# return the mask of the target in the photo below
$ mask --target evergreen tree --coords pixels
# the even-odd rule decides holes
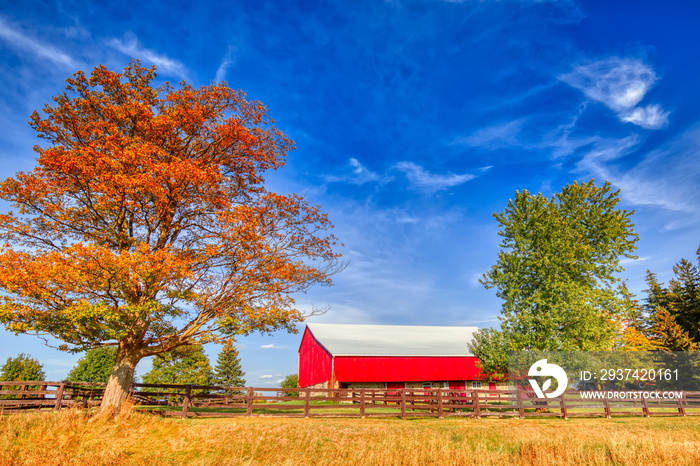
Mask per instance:
[[[646,279],[648,287],[647,292],[646,304],[642,306],[627,292],[627,298],[630,310],[626,313],[628,318],[623,322],[623,330],[621,334],[621,345],[617,348],[624,351],[691,351],[697,349],[697,345],[686,330],[680,324],[677,317],[672,314],[670,310],[674,309],[672,301],[671,292],[660,285],[655,274],[647,271]]]
[[[244,387],[247,381],[242,377],[246,374],[241,370],[241,363],[238,350],[231,342],[227,342],[219,353],[217,358],[217,362],[213,372],[212,383],[215,385],[225,387]]]
[[[66,379],[67,381],[101,383],[107,383],[116,359],[117,347],[101,347],[87,351],[83,357],[78,361],[76,366],[71,370]]]
[[[659,346],[663,349],[670,351],[690,351],[696,349],[696,345],[685,330],[677,323],[675,318],[665,308],[658,308],[654,316],[654,325],[652,329],[656,336]]]
[[[684,333],[693,343],[700,343],[700,267],[694,265],[686,259],[682,259],[672,268],[675,275],[670,281],[668,287],[664,287],[658,280],[655,274],[648,270],[646,277],[647,287],[646,291],[647,295],[645,309],[660,331],[669,332],[675,336],[668,336],[668,341],[676,341],[672,346],[690,347],[686,344]],[[700,248],[697,249],[698,262],[700,266]],[[666,311],[660,313],[659,309]]]

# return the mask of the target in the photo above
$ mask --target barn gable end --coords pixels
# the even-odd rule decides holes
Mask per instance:
[[[299,350],[299,386],[304,387],[317,385],[329,381],[332,376],[332,356],[315,338],[307,326],[303,335]]]

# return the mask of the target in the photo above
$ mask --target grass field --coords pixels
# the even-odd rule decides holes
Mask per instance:
[[[162,418],[133,411],[114,421],[92,420],[79,410],[63,410],[59,412],[25,413],[0,417],[0,465],[240,465],[370,464],[378,465],[488,464],[553,465],[585,464],[646,465],[700,465],[700,418],[541,419],[468,419],[464,418],[400,420],[396,419],[306,419],[260,418],[188,420]]]

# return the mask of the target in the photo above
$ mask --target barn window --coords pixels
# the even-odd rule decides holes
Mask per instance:
[[[482,389],[482,382],[480,381],[476,381],[472,382],[472,389]]]

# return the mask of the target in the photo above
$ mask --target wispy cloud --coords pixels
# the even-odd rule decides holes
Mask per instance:
[[[265,345],[261,345],[260,348],[263,349],[285,349],[288,347],[285,345],[279,345],[271,344],[267,344]]]
[[[471,135],[457,138],[450,144],[455,145],[467,145],[473,147],[480,147],[492,150],[509,147],[518,146],[522,144],[519,137],[523,124],[523,119],[519,119],[503,123],[490,126],[474,131]]]
[[[143,47],[133,33],[127,32],[122,39],[113,38],[107,41],[107,44],[124,54],[129,56],[155,65],[159,73],[176,76],[183,79],[187,78],[187,70],[184,64],[176,59],[172,59],[164,55]]]
[[[632,166],[615,163],[619,159],[634,152],[640,147],[641,139],[637,135],[615,140],[601,139],[584,156],[577,168],[600,179],[608,180],[621,189],[621,196],[628,202],[634,205],[658,207],[676,216],[683,212],[685,224],[700,221],[700,193],[697,188],[697,181],[700,177],[700,134],[700,127],[696,127],[643,156],[640,162]]]
[[[20,28],[0,17],[0,39],[3,40],[18,52],[27,52],[41,59],[47,60],[56,65],[73,70],[79,68],[78,62],[68,55],[47,44],[25,34]]]
[[[669,112],[665,112],[657,105],[651,105],[644,107],[636,107],[657,80],[656,74],[652,68],[639,59],[613,57],[574,67],[572,72],[559,76],[561,80],[584,93],[589,99],[601,103],[617,113],[620,120],[632,123],[647,129],[658,129],[667,124]]]
[[[370,182],[381,181],[387,181],[390,179],[382,176],[370,170],[355,158],[350,158],[347,165],[338,173],[324,176],[324,180],[328,182],[342,182],[360,185]]]
[[[236,58],[237,46],[229,46],[227,52],[222,61],[219,67],[216,72],[215,81],[218,82],[225,80],[228,69],[236,63]]]
[[[257,379],[272,379],[273,377],[273,375],[269,374],[265,374],[257,377],[259,378]]]
[[[457,186],[475,178],[477,175],[469,174],[451,174],[441,175],[431,174],[422,167],[412,162],[403,161],[396,164],[395,168],[405,173],[406,177],[414,188],[431,193]]]

